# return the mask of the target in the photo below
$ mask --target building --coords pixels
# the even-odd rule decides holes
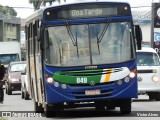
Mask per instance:
[[[16,17],[11,16],[7,16],[1,13],[0,14],[0,42],[16,41],[20,42],[20,31],[21,27],[20,25],[21,23],[21,19]]]
[[[26,49],[25,38],[26,40],[25,35],[25,19],[21,19],[21,33],[20,31],[21,35],[21,41],[20,39],[21,47],[21,52],[22,60],[26,60]]]

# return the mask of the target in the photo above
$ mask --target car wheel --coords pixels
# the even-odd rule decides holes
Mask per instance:
[[[148,95],[149,96],[149,100],[151,100],[151,101],[155,99],[155,93],[153,92],[149,92]]]
[[[8,95],[12,95],[12,91],[11,88],[8,87]]]
[[[158,91],[155,95],[155,99],[156,101],[160,101],[160,93]]]
[[[21,98],[24,99],[24,93],[21,89]]]
[[[7,95],[8,93],[8,87],[7,83],[5,83],[6,93]]]
[[[8,85],[6,83],[5,87],[6,87],[5,91],[6,89],[5,93],[8,94]]]
[[[24,94],[24,98],[25,100],[29,100],[29,95],[27,91],[25,91]]]
[[[7,88],[6,90],[5,88],[5,93],[8,94]]]

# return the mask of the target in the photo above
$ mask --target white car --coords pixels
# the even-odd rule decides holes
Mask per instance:
[[[28,90],[29,92],[28,87],[28,83],[26,71],[26,67],[25,70],[25,71],[21,73],[21,95],[22,99],[29,100],[30,96]]]
[[[138,79],[138,92],[139,94],[146,93],[148,96],[149,94],[149,99],[152,100],[160,101],[160,61],[159,56],[156,51],[152,48],[142,48],[142,50],[137,50],[137,67],[138,73],[137,71]]]

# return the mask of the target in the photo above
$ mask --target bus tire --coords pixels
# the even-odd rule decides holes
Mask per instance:
[[[43,105],[39,106],[38,107],[38,102],[35,102],[34,100],[34,111],[37,113],[43,113],[44,111],[44,110],[42,106]]]
[[[55,117],[56,115],[56,111],[54,110],[53,106],[49,106],[49,105],[45,103],[44,108],[44,113],[47,118],[51,117]]]
[[[120,110],[121,114],[130,114],[131,112],[131,99],[123,99],[119,101],[121,102],[120,105]]]
[[[56,104],[51,104],[53,105],[45,104],[44,107],[44,112],[46,117],[55,117],[58,111],[60,111],[64,110],[64,104],[62,103],[58,103]]]

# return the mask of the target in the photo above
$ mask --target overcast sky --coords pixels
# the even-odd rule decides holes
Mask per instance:
[[[17,17],[25,18],[34,12],[33,6],[27,2],[29,1],[27,0],[0,0],[0,4],[4,6],[6,6],[6,5],[11,7],[15,7],[14,9],[16,10],[18,14]],[[123,1],[127,2],[126,1],[130,3],[132,7],[140,7],[135,9],[146,9],[146,7],[142,8],[141,6],[151,6],[151,2],[153,1],[155,2],[160,1],[160,0],[109,0],[112,1]],[[82,1],[84,0],[67,0],[67,2],[72,2],[70,1],[74,2],[78,1]],[[25,8],[15,8],[17,7],[27,7]],[[97,1],[102,1],[100,0],[99,0]],[[87,0],[86,0],[83,1],[87,1]],[[91,0],[88,0],[89,1]]]

